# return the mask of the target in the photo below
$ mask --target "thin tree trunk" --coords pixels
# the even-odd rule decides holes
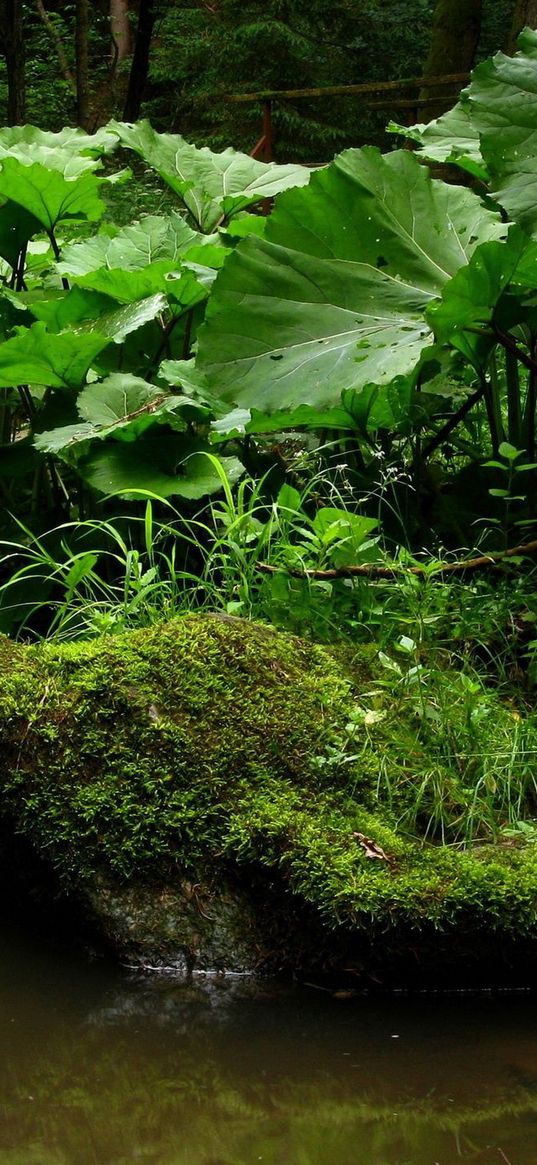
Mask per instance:
[[[437,0],[433,21],[432,36],[429,53],[424,68],[424,76],[437,77],[444,74],[469,72],[473,67],[481,29],[482,11],[483,5],[482,0]],[[438,88],[431,90],[424,88],[420,94],[420,100],[439,98],[433,105],[425,106],[423,112],[424,120],[429,121],[452,107],[455,102],[453,90]]]
[[[516,0],[506,51],[509,53],[515,53],[517,38],[524,27],[537,28],[537,0]]]
[[[76,16],[75,33],[76,75],[77,110],[77,120],[79,125],[85,129],[89,129],[89,13],[88,0],[76,0],[75,12]]]
[[[37,11],[55,46],[61,72],[72,93],[76,94],[76,83],[68,63],[66,54],[62,39],[42,0],[35,0]]]
[[[4,0],[0,6],[0,14],[4,43],[3,54],[6,60],[8,91],[7,121],[9,125],[23,124],[25,120],[25,61],[22,0]]]
[[[113,69],[130,55],[132,51],[132,44],[131,27],[129,17],[129,0],[110,0],[110,28],[112,44],[112,59]]]
[[[134,121],[139,118],[149,70],[151,42],[156,15],[154,0],[140,0],[138,20],[133,58],[123,115],[125,121]]]

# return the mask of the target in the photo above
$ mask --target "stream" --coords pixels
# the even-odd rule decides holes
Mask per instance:
[[[165,977],[143,979],[26,933],[20,926],[0,920],[0,1165],[123,1165],[130,1161],[158,1165],[394,1165],[459,1165],[460,1161],[492,1165],[533,1165],[537,1160],[537,1002],[528,994],[354,996],[338,999],[317,986],[261,985],[234,979],[199,980],[186,986]]]

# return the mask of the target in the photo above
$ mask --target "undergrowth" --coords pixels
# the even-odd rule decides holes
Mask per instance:
[[[368,805],[383,804],[404,835],[449,844],[468,845],[477,840],[527,841],[537,834],[537,720],[532,708],[535,673],[534,629],[537,611],[533,572],[521,574],[512,568],[466,579],[411,574],[409,555],[396,555],[397,579],[355,577],[329,580],[290,573],[329,568],[351,561],[394,562],[377,538],[375,521],[349,509],[332,484],[322,506],[311,505],[312,483],[301,492],[284,485],[275,501],[266,500],[263,482],[243,481],[234,491],[223,477],[223,497],[190,520],[160,506],[157,517],[151,498],[137,517],[71,522],[38,537],[20,524],[20,542],[3,543],[0,616],[20,640],[81,641],[151,626],[189,612],[218,611],[229,617],[263,622],[329,645],[352,668],[355,653],[367,647],[373,671],[350,715],[343,738],[329,745],[317,765],[331,784],[360,772],[372,752],[379,759]],[[273,568],[274,574],[259,570],[260,563]]]

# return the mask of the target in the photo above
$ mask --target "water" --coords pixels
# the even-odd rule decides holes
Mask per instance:
[[[184,987],[167,980],[132,981],[114,969],[50,947],[2,924],[0,971],[0,1165],[124,1165],[131,1162],[154,1165],[388,1165],[460,1165],[460,1161],[491,1165],[536,1165],[537,1156],[537,1005],[529,997],[369,998],[335,999],[322,990],[266,986],[261,990],[228,981]]]

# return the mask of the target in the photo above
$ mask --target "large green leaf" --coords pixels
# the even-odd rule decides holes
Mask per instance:
[[[34,216],[12,201],[8,200],[0,206],[0,255],[11,267],[15,267],[21,250],[34,235],[42,230],[42,225]]]
[[[273,163],[264,163],[231,149],[216,154],[206,147],[198,148],[178,135],[157,133],[146,120],[133,125],[112,121],[108,127],[118,135],[122,145],[136,152],[151,166],[182,200],[198,229],[206,233],[213,232],[222,219],[227,219],[241,211],[290,187],[304,185],[309,181],[310,170],[299,165],[277,165]]]
[[[81,421],[39,433],[35,439],[35,445],[42,452],[60,454],[70,461],[73,451],[79,454],[79,446],[95,440],[101,441],[112,438],[128,442],[136,441],[146,430],[157,424],[171,423],[176,430],[186,429],[186,423],[172,414],[185,406],[187,398],[160,392],[155,386],[138,377],[124,373],[118,373],[110,376],[104,381],[87,385],[77,397],[77,411]]]
[[[318,260],[268,242],[260,246],[244,248],[226,271],[226,277],[216,286],[214,307],[200,336],[199,359],[208,376],[210,386],[227,400],[268,413],[307,404],[322,409],[336,404],[343,390],[374,380],[382,383],[413,367],[430,335],[422,315],[428,297],[363,264]]]
[[[52,148],[32,143],[21,141],[8,148],[0,142],[0,162],[4,163],[9,158],[28,168],[36,164],[44,168],[63,175],[67,179],[74,180],[86,172],[92,172],[98,169],[101,165],[100,159],[90,154],[85,154],[63,148]]]
[[[79,335],[69,332],[56,335],[47,333],[45,325],[38,321],[30,328],[18,328],[15,336],[0,345],[0,387],[14,387],[27,383],[59,388],[77,388],[81,386],[94,359],[111,340],[99,334]]]
[[[353,416],[342,407],[321,411],[305,404],[292,412],[278,412],[268,415],[253,409],[233,408],[211,423],[211,442],[217,444],[228,440],[233,437],[242,437],[246,435],[268,434],[288,430],[296,430],[302,428],[309,430],[322,429],[331,429],[355,432],[356,426]]]
[[[93,322],[106,312],[116,308],[116,303],[108,297],[89,290],[74,287],[67,291],[57,288],[48,288],[28,293],[22,292],[17,294],[17,300],[23,303],[35,318],[45,323],[49,332],[57,333],[72,328],[76,329],[88,322]]]
[[[240,212],[234,216],[227,227],[219,228],[231,239],[245,238],[252,234],[260,236],[264,236],[267,223],[267,217],[258,213]]]
[[[8,287],[0,285],[0,344],[11,337],[18,325],[19,327],[22,321],[26,322],[28,318],[24,313],[28,312],[26,306],[21,300],[21,295],[11,291]]]
[[[55,132],[43,130],[33,125],[3,127],[0,131],[0,152],[24,148],[43,148],[56,151],[60,149],[73,155],[80,154],[100,155],[116,148],[118,137],[105,127],[98,130],[93,134],[89,134],[79,128],[67,127]]]
[[[166,310],[167,302],[165,295],[157,294],[119,308],[113,298],[85,288],[73,287],[70,291],[57,294],[53,299],[30,301],[28,306],[31,312],[36,318],[45,322],[49,332],[57,333],[70,329],[78,333],[97,332],[119,344],[130,334]]]
[[[78,462],[77,469],[92,487],[102,494],[119,494],[123,497],[133,497],[140,491],[147,491],[165,498],[175,496],[190,500],[196,500],[222,490],[222,481],[203,443],[190,440],[181,434],[155,435],[150,432],[133,444],[116,444],[111,442],[93,449],[89,455]],[[223,457],[218,460],[231,483],[239,479],[244,470],[237,458]]]
[[[471,119],[481,136],[485,153],[513,156],[516,149],[520,156],[531,156],[537,153],[537,32],[526,29],[519,38],[517,53],[512,57],[501,52],[481,63],[473,72],[471,84],[467,92]]]
[[[406,132],[402,127],[393,127],[419,144],[421,154],[430,161],[453,162],[482,179],[489,177],[494,197],[515,220],[534,233],[537,228],[537,32],[527,29],[520,35],[518,52],[512,57],[501,52],[477,66],[473,73],[470,86],[462,93],[460,103],[447,114],[426,126],[415,126]]]
[[[0,157],[0,196],[21,206],[39,222],[46,231],[52,231],[60,220],[79,218],[95,221],[102,216],[105,206],[99,196],[99,181],[92,172],[80,168],[84,161],[92,163],[90,159],[76,158],[66,162],[65,167],[54,168],[37,161],[29,163],[11,155]]]
[[[496,180],[494,184],[494,197],[505,209],[512,220],[518,223],[534,236],[537,236],[537,158],[514,160],[511,166],[506,159],[501,174],[496,171]]]
[[[213,394],[209,388],[205,377],[201,370],[195,366],[195,362],[192,358],[187,360],[181,359],[164,360],[161,364],[158,371],[159,381],[163,381],[169,385],[181,391],[190,401],[194,402],[202,417],[206,421],[214,417],[224,416],[229,410],[219,397]]]
[[[157,262],[148,266],[144,269],[134,271],[117,269],[110,270],[105,267],[84,275],[74,276],[72,281],[82,287],[94,290],[120,303],[127,304],[134,303],[138,300],[163,292],[166,288],[166,276],[170,274],[172,268],[170,264],[165,262]]]
[[[194,306],[207,298],[209,290],[193,270],[185,269],[177,273],[165,262],[152,264],[143,270],[135,271],[109,270],[105,268],[82,276],[75,276],[74,281],[82,288],[88,288],[125,305],[135,305],[140,301],[148,304],[150,297],[160,299],[165,307],[167,297],[180,306],[183,310]]]
[[[67,425],[63,425],[55,429],[36,433],[34,439],[34,447],[41,453],[49,454],[62,457],[69,462],[69,453],[74,449],[79,448],[81,444],[92,440],[98,436],[98,430],[89,422],[80,421]]]
[[[344,151],[329,167],[312,177],[311,189],[290,191],[279,200],[276,212],[269,218],[265,238],[319,258],[360,261],[435,295],[447,280],[463,265],[480,241],[506,234],[498,216],[484,211],[482,204],[470,191],[432,179],[411,153],[400,151],[383,156],[375,147]]]
[[[94,320],[85,322],[81,327],[77,329],[79,334],[98,333],[110,339],[116,344],[122,344],[128,336],[142,328],[148,323],[163,315],[168,306],[166,298],[163,294],[155,294],[131,304],[127,304],[104,313]]]
[[[82,419],[101,427],[108,427],[126,419],[146,408],[149,402],[154,402],[158,395],[154,386],[141,378],[121,373],[110,376],[102,383],[89,385],[79,394],[77,408]]]
[[[482,152],[492,176],[492,183],[495,196],[511,217],[534,232],[537,228],[537,32],[526,29],[519,39],[519,50],[513,57],[499,53],[493,58],[482,63],[474,72],[468,95],[471,118],[480,135]]]
[[[417,144],[416,155],[432,162],[456,165],[460,168],[483,180],[487,179],[487,169],[482,157],[478,130],[471,117],[469,102],[462,93],[461,101],[445,114],[427,124],[418,124],[409,128],[392,123],[388,125],[388,130],[410,139]]]
[[[175,265],[196,245],[216,244],[220,242],[218,234],[209,239],[204,235],[191,229],[181,215],[174,213],[167,216],[145,216],[138,222],[123,228],[113,236],[100,234],[78,243],[65,246],[58,268],[61,273],[70,277],[83,276],[104,267],[110,270],[137,271],[160,261]]]
[[[355,432],[360,431],[365,436],[384,428],[393,431],[408,426],[409,408],[413,390],[412,377],[403,377],[392,380],[387,386],[368,385],[358,392],[351,390],[342,394],[342,405],[326,410],[320,410],[311,406],[303,405],[292,411],[280,411],[267,415],[255,409],[233,408],[211,423],[211,443],[218,444],[233,438],[248,435],[266,435],[278,432],[301,429],[309,431],[328,430]]]
[[[442,344],[447,342],[460,351],[479,369],[485,366],[491,350],[497,342],[494,326],[506,332],[512,324],[513,294],[518,286],[524,299],[524,289],[537,286],[537,243],[531,241],[519,228],[513,228],[506,242],[492,241],[479,247],[466,267],[460,270],[444,289],[441,301],[433,304],[427,315],[438,339]],[[517,303],[514,322],[522,322],[521,304]],[[511,295],[504,297],[508,288]]]
[[[111,237],[103,234],[65,248],[61,262],[57,265],[59,272],[81,287],[90,288],[125,304],[159,293],[165,294],[184,308],[190,308],[207,297],[208,290],[202,277],[204,269],[198,274],[199,261],[205,259],[212,265],[228,253],[223,241],[218,235],[206,236],[192,230],[178,214],[165,217],[149,216]],[[211,269],[209,283],[215,278]]]
[[[432,180],[427,170],[407,151],[383,156],[375,149],[349,150],[326,169],[314,175],[308,188],[284,193],[269,220],[265,239],[250,238],[241,243],[217,279],[199,342],[199,366],[206,372],[210,386],[227,401],[269,413],[305,404],[323,408],[338,404],[342,390],[386,383],[412,369],[432,337],[423,312],[480,243],[506,233],[498,215],[486,209],[471,191]]]

